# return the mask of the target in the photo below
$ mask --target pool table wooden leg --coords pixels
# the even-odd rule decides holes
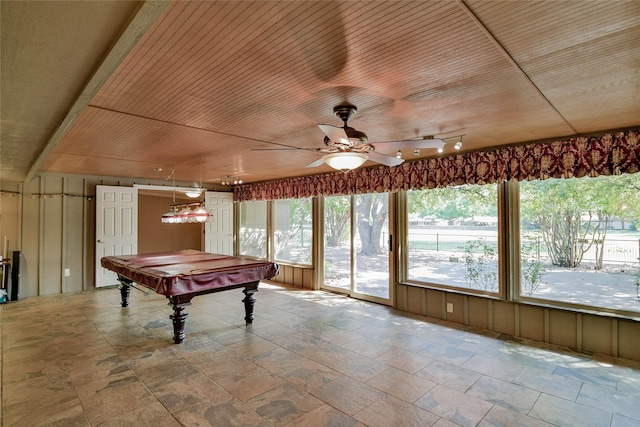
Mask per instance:
[[[174,343],[179,344],[183,342],[185,338],[185,333],[184,333],[186,317],[187,319],[188,314],[185,310],[187,305],[191,304],[179,304],[173,301],[172,302],[174,314],[170,315],[170,319],[172,320],[174,331]]]
[[[128,307],[129,303],[130,288],[129,284],[132,282],[127,279],[120,276],[117,278],[121,285],[120,287],[121,299],[121,305],[124,309],[124,307]]]
[[[247,324],[251,324],[254,319],[253,310],[254,312],[254,306],[256,299],[254,295],[258,291],[257,287],[259,282],[257,282],[246,285],[243,291],[245,297],[242,301],[244,302],[245,308],[245,320]]]

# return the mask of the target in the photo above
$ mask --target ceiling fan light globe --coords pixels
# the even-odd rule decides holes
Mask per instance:
[[[358,168],[368,160],[368,156],[366,154],[353,152],[341,152],[337,153],[334,153],[323,156],[323,159],[326,164],[335,169],[345,172]]]

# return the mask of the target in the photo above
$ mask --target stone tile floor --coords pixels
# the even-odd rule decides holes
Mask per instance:
[[[640,363],[604,357],[594,358],[533,342],[522,342],[410,315],[385,307],[326,292],[313,292],[262,283],[257,298],[254,325],[245,326],[241,290],[196,297],[188,311],[185,342],[179,346],[172,343],[171,309],[163,297],[132,291],[130,308],[119,308],[119,290],[112,288],[74,294],[34,297],[1,306],[2,426],[13,426],[438,426],[640,426]]]

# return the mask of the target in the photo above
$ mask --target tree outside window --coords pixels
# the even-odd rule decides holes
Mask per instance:
[[[640,311],[638,300],[638,282],[640,239],[637,224],[640,217],[640,174],[593,177],[591,178],[552,179],[540,181],[523,182],[520,186],[521,247],[521,295],[613,310]]]
[[[267,254],[266,248],[267,236],[266,224],[267,222],[267,201],[257,201],[255,202],[244,202],[240,204],[239,250],[241,255],[253,256],[260,258],[266,258]]]
[[[280,261],[302,264],[312,264],[312,202],[310,198],[302,199],[276,200],[274,203],[275,227],[274,233],[275,251],[275,260]]]
[[[413,281],[492,293],[498,292],[497,185],[465,185],[407,192],[408,231],[407,236],[408,252],[407,257],[408,270],[407,279]]]

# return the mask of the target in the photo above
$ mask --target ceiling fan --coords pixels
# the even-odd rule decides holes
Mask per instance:
[[[413,149],[442,148],[446,144],[442,139],[427,137],[422,139],[379,142],[369,142],[366,134],[348,126],[348,120],[357,112],[357,108],[350,104],[340,104],[333,109],[335,115],[339,117],[345,124],[341,127],[325,124],[318,125],[325,135],[324,142],[327,147],[316,150],[328,153],[319,159],[304,166],[309,168],[319,166],[325,163],[336,169],[347,172],[360,166],[368,160],[388,166],[397,166],[405,161],[401,157],[400,149]],[[392,156],[377,152],[377,150],[398,150],[398,155]]]

